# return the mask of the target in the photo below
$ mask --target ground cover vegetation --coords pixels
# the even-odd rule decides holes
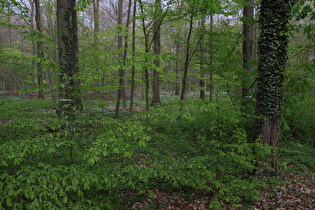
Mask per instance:
[[[4,0],[0,9],[0,63],[0,206],[4,209],[238,209],[315,208],[315,162],[314,35],[314,1],[255,0],[171,1],[118,0],[106,1],[99,0],[87,1],[64,0],[54,1],[22,1]]]

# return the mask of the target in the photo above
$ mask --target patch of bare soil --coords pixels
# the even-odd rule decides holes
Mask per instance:
[[[9,123],[13,121],[12,119],[0,119],[0,125],[5,125],[3,124]]]

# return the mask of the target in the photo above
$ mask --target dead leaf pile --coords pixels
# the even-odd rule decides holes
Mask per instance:
[[[277,209],[281,210],[292,209],[315,209],[315,173],[310,171],[306,171],[301,173],[291,173],[281,179],[285,179],[285,185],[277,184],[278,185],[272,184],[268,189],[262,189],[260,193],[260,198],[256,205],[249,209]],[[165,191],[161,192],[157,190],[153,190],[149,192],[150,196],[143,198],[144,200],[129,204],[129,208],[135,210],[146,209],[169,210],[202,210],[209,209],[209,203],[211,198],[205,194],[197,193],[199,196],[192,195],[191,199],[184,197],[179,193]],[[135,193],[133,193],[129,192],[123,195],[123,197],[136,198],[140,196]],[[225,204],[221,209],[235,209],[229,204]],[[239,208],[247,205],[239,203]]]
[[[282,186],[273,187],[266,190],[261,191],[261,197],[260,201],[256,205],[256,209],[315,209],[315,173],[310,171],[306,171],[301,174],[296,173],[292,174],[286,178],[286,185]]]

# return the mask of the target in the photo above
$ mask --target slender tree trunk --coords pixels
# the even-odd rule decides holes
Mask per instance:
[[[59,90],[59,101],[60,99],[59,108],[59,117],[65,117],[69,121],[73,121],[75,117],[75,109],[82,109],[79,86],[80,84],[77,78],[78,71],[77,60],[78,45],[77,28],[77,14],[75,9],[76,0],[57,0],[57,26],[58,48],[58,55],[60,67],[59,76],[59,83],[60,81]]]
[[[145,61],[144,68],[145,76],[144,74],[145,86],[145,95],[146,107],[146,111],[150,110],[149,109],[149,70],[147,65],[148,61],[148,59],[147,57],[150,50],[149,35],[146,29],[146,26],[144,16],[142,19],[142,27],[145,40]],[[144,15],[143,5],[142,0],[139,0],[139,4],[142,16],[143,15]]]
[[[177,59],[175,62],[175,70],[176,76],[175,91],[175,95],[180,95],[180,86],[181,82],[180,77],[180,61]],[[175,42],[176,51],[176,55],[179,59],[180,55],[180,42],[178,41]]]
[[[99,14],[99,0],[93,0],[93,11],[94,29],[93,33],[94,43],[94,48],[96,53],[94,53],[94,59],[93,63],[95,67],[94,68],[99,70],[100,74],[102,74],[102,71],[100,67],[99,69],[100,63],[100,57],[98,53],[100,49],[99,44],[100,25],[99,22],[100,21]],[[96,85],[102,86],[102,80],[103,78],[101,76],[100,80],[96,80],[95,82],[95,86]]]
[[[269,145],[274,147],[278,147],[280,136],[281,121],[280,120],[282,108],[282,90],[284,78],[284,74],[286,67],[287,54],[288,38],[286,34],[288,30],[287,25],[291,16],[291,7],[294,1],[286,0],[262,0],[260,10],[260,28],[259,49],[258,84],[256,103],[256,112],[257,116],[256,125],[256,138],[260,139],[261,143]],[[276,158],[276,149],[274,149],[271,156],[268,161],[271,167],[277,172],[278,168]],[[261,167],[259,173],[263,175],[270,175],[271,172],[263,167]]]
[[[248,5],[244,7],[243,12],[243,17],[245,17],[245,20],[243,24],[243,32],[245,39],[243,43],[242,49],[243,55],[243,68],[247,71],[247,75],[243,81],[242,82],[242,98],[246,98],[250,93],[250,88],[248,88],[252,85],[247,83],[250,83],[247,81],[253,82],[250,76],[254,70],[254,65],[251,63],[253,62],[255,58],[254,51],[254,27],[250,20],[254,18],[254,11],[253,0],[246,0],[248,1]]]
[[[210,61],[210,66],[213,66],[213,39],[214,31],[213,26],[214,28],[213,14],[211,14],[210,17],[210,59],[209,63]],[[211,104],[213,101],[214,89],[213,74],[213,70],[210,70],[210,79],[209,77],[210,83],[210,97],[209,97]]]
[[[121,63],[123,59],[122,46],[123,48],[123,36],[121,35],[122,31],[122,20],[123,0],[119,0],[118,3],[118,15],[117,19],[118,31],[118,43],[117,41],[118,46],[119,56],[118,55],[119,59],[120,66],[118,74],[119,76],[119,84],[117,97],[115,113],[115,117],[118,117],[119,115],[120,101],[122,99],[123,95],[124,77],[124,75],[123,64]]]
[[[99,16],[99,0],[93,0],[93,10],[94,26],[94,45],[97,46],[97,45],[99,41],[99,40],[98,36],[100,31]]]
[[[183,71],[182,84],[181,95],[180,99],[182,102],[185,98],[186,89],[187,77],[189,64],[191,59],[190,44],[191,37],[192,33],[193,22],[194,16],[192,12],[191,15],[189,24],[189,28],[186,45],[186,54],[184,66]]]
[[[35,11],[35,2],[30,1],[31,5],[30,16],[31,16],[30,18],[31,22],[31,26],[30,26],[32,31],[33,31],[37,30],[33,27],[37,24],[34,24],[34,19],[36,23],[35,17],[36,19],[36,14],[33,13],[37,13]],[[32,60],[32,65],[34,68],[32,71],[32,86],[34,87],[36,85],[35,82],[35,77],[37,70],[37,64],[35,60]],[[36,43],[35,40],[32,40],[32,54],[35,58],[37,55]]]
[[[161,49],[160,33],[161,23],[161,0],[155,0],[155,15],[153,25],[154,41],[153,39],[154,47],[154,53],[157,57],[160,55]],[[153,72],[152,89],[153,95],[152,104],[158,104],[161,102],[160,99],[160,73],[156,70],[154,68]],[[160,66],[160,58],[156,58],[154,61],[154,64],[156,68],[159,68]]]
[[[128,40],[129,36],[128,31],[129,33],[129,28],[131,12],[132,0],[129,0],[128,6],[128,10],[126,24],[126,28],[125,30],[126,34],[124,38],[125,43],[124,47],[123,62],[123,66],[126,66],[127,57],[128,49]],[[123,103],[125,109],[126,107],[126,97],[127,87],[126,80],[124,77],[123,92]]]
[[[39,87],[38,94],[38,98],[40,99],[44,99],[43,90],[43,72],[42,61],[44,58],[43,44],[41,34],[43,33],[42,29],[41,12],[40,3],[39,1],[41,0],[35,0],[36,17],[35,18],[36,22],[37,34],[36,48],[37,54],[37,63],[36,61],[37,67],[37,73],[38,89]]]
[[[134,98],[135,80],[135,67],[134,63],[135,53],[135,46],[136,26],[136,19],[135,21],[136,13],[136,0],[134,0],[133,16],[134,20],[133,19],[132,34],[132,57],[133,63],[131,71],[131,88],[130,103],[129,116],[131,117],[133,114],[133,108]]]
[[[200,29],[202,30],[200,48],[200,76],[202,77],[199,81],[200,95],[200,99],[205,99],[205,82],[204,78],[205,72],[205,65],[204,67],[205,59],[205,48],[203,43],[204,35],[203,35],[205,28],[205,17],[203,14],[203,16],[200,23]]]

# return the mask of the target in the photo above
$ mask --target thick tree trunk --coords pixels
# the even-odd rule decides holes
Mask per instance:
[[[260,14],[260,27],[259,52],[259,62],[258,69],[259,73],[258,78],[258,85],[256,103],[256,112],[257,116],[256,125],[256,138],[260,139],[262,143],[272,146],[277,147],[279,142],[281,122],[280,124],[282,99],[282,89],[284,77],[284,72],[286,67],[287,53],[288,38],[286,34],[288,30],[287,25],[290,18],[292,2],[287,0],[262,0]],[[271,167],[277,172],[276,153],[275,149],[268,161]],[[269,175],[271,172],[264,168],[259,171],[262,175]]]
[[[58,48],[58,55],[60,67],[59,78],[60,85],[59,92],[60,103],[59,110],[59,116],[64,117],[70,121],[73,121],[75,116],[75,109],[82,109],[79,86],[79,81],[77,77],[78,69],[77,53],[78,51],[77,23],[77,16],[75,8],[76,0],[57,0],[57,26]]]

